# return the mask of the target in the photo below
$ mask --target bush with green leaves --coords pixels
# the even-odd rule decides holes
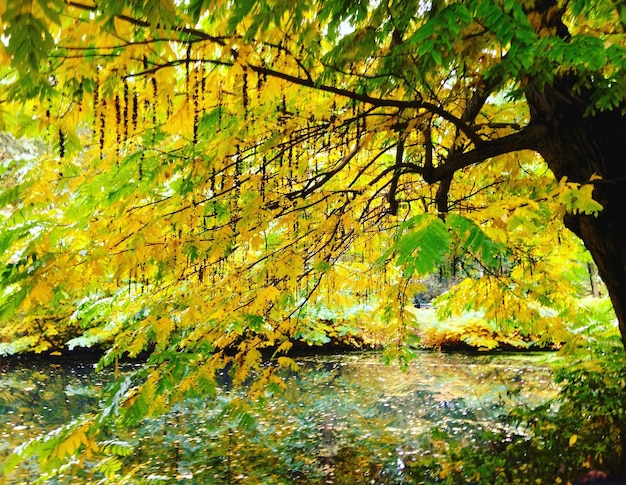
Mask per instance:
[[[440,483],[452,484],[471,483],[509,484],[542,483],[564,483],[593,469],[600,469],[621,477],[626,477],[626,355],[618,337],[614,336],[584,349],[578,349],[579,358],[573,361],[569,356],[556,371],[555,380],[562,388],[557,398],[537,407],[520,406],[507,417],[519,434],[513,435],[502,432],[485,431],[474,443],[457,443],[445,430],[436,434],[433,441],[441,458],[431,471]]]
[[[610,471],[618,475],[626,477],[626,356],[619,340],[615,339],[589,349],[587,356],[574,365],[565,366],[557,371],[556,380],[562,387],[559,406],[555,413],[548,407],[540,408],[532,424],[537,446],[542,445],[553,452],[559,452],[561,460],[567,469],[580,472],[593,468],[598,468]]]

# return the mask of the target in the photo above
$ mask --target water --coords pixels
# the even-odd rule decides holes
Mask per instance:
[[[508,420],[508,412],[518,405],[538,405],[556,396],[549,363],[552,354],[517,354],[475,355],[422,352],[405,373],[396,365],[382,365],[380,355],[372,353],[300,358],[301,371],[285,376],[287,387],[281,396],[267,395],[248,403],[236,392],[227,392],[214,399],[192,399],[164,416],[148,420],[137,430],[111,432],[125,448],[112,451],[118,470],[109,471],[95,460],[72,468],[50,483],[97,483],[109,472],[109,482],[141,483],[138,478],[150,483],[418,483],[430,464],[435,465],[453,445],[489,443],[495,432],[503,442],[526,433]],[[110,374],[95,374],[91,364],[52,365],[0,367],[0,460],[26,440],[66,422],[78,413],[98,409],[98,392],[111,378]],[[9,483],[28,483],[37,472],[34,464],[28,462],[7,479]]]

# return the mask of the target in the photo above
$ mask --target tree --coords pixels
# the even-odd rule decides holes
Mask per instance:
[[[279,383],[268,368],[260,369],[261,348],[273,348],[281,366],[296,365],[283,355],[296,339],[315,344],[353,331],[350,315],[329,311],[350,306],[381,314],[400,343],[416,276],[430,273],[452,253],[481,286],[460,289],[467,305],[484,305],[488,318],[525,325],[534,333],[557,332],[563,318],[578,318],[569,296],[570,254],[579,250],[560,221],[580,237],[592,254],[612,300],[626,344],[626,266],[623,227],[626,199],[619,189],[624,177],[625,44],[626,8],[610,0],[462,1],[315,2],[173,2],[34,0],[0,4],[4,41],[0,45],[2,129],[47,140],[52,149],[35,159],[5,158],[2,163],[2,212],[3,292],[0,303],[5,351],[54,349],[57,340],[74,346],[110,343],[105,361],[153,350],[141,387],[121,395],[136,416],[158,411],[179,391],[213,392],[215,371],[233,363],[235,381],[243,382],[254,368],[261,373],[260,383]]]

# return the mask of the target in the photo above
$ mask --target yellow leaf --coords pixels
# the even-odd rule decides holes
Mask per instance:
[[[74,454],[82,444],[87,442],[85,434],[83,431],[78,430],[69,435],[59,446],[57,450],[57,453],[60,458],[64,458],[66,456],[70,456]]]
[[[578,437],[576,434],[574,434],[570,437],[569,442],[569,446],[572,447],[574,446],[577,441]]]
[[[278,357],[277,361],[280,366],[294,371],[298,371],[299,367],[297,363],[292,359],[288,357],[280,356],[282,357]]]
[[[50,302],[53,298],[53,293],[49,286],[44,280],[40,280],[36,286],[32,289],[31,294],[31,298],[41,303],[46,304]]]
[[[292,347],[293,343],[290,341],[283,341],[285,342],[281,343],[279,347],[277,348],[276,353],[286,353]]]
[[[157,343],[164,343],[167,339],[174,328],[174,323],[171,318],[161,317],[157,321],[152,323],[152,326],[156,334]]]

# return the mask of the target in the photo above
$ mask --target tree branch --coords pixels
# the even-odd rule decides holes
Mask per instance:
[[[320,84],[311,79],[306,79],[265,67],[247,64],[247,67],[257,73],[285,80],[294,84],[312,89],[337,95],[357,101],[377,107],[393,107],[401,110],[406,109],[424,109],[448,121],[468,136],[476,147],[480,146],[483,142],[482,138],[476,133],[474,129],[457,117],[448,112],[444,109],[434,104],[419,99],[413,100],[403,100],[378,98],[359,93],[335,86]]]
[[[341,96],[377,107],[394,107],[400,109],[424,109],[442,118],[451,123],[468,137],[477,148],[484,141],[471,126],[462,119],[455,116],[435,104],[424,101],[420,98],[415,100],[402,100],[378,98],[330,85],[319,84],[305,71],[307,77],[303,78],[278,71],[262,66],[247,64],[248,68],[258,73],[285,80],[294,84]],[[226,45],[226,38],[213,36],[199,29],[188,27],[175,27],[173,31],[183,33],[200,39],[214,42],[220,45]],[[142,28],[151,27],[150,22],[123,14],[114,16],[121,20]],[[97,6],[85,4],[74,0],[66,0],[66,5],[91,12],[97,12]],[[161,66],[157,66],[147,71],[134,74],[136,76],[152,73],[164,67],[170,67],[176,65],[177,61],[170,61]],[[219,60],[203,60],[211,63],[228,66],[233,64],[231,62]]]
[[[452,155],[447,161],[434,168],[426,166],[417,170],[428,184],[442,181],[453,175],[457,171],[468,166],[485,161],[490,158],[512,152],[524,150],[529,150],[538,151],[537,149],[541,138],[547,136],[547,128],[543,125],[531,123],[518,132],[482,144],[481,146],[467,152]]]
[[[396,147],[396,155],[393,176],[390,186],[388,196],[389,209],[388,210],[391,215],[397,215],[399,205],[396,197],[396,193],[401,172],[400,166],[403,162],[404,156],[404,142],[403,133],[399,133],[399,138]]]
[[[224,37],[218,37],[212,36],[199,29],[188,27],[178,27],[171,29],[174,31],[190,35],[200,39],[215,42],[222,46],[227,44]],[[116,18],[140,27],[155,27],[148,21],[122,14],[119,15],[115,15]],[[66,4],[71,7],[72,7],[90,12],[97,12],[98,10],[97,5],[90,5],[72,0],[66,0]],[[163,26],[156,25],[156,27],[161,27]]]
[[[357,143],[353,150],[348,154],[344,158],[338,165],[328,172],[319,176],[319,180],[297,192],[287,194],[288,199],[293,199],[297,197],[306,197],[320,188],[339,172],[348,165],[349,162],[358,154],[362,147],[361,145]],[[315,181],[315,178],[310,181]]]

